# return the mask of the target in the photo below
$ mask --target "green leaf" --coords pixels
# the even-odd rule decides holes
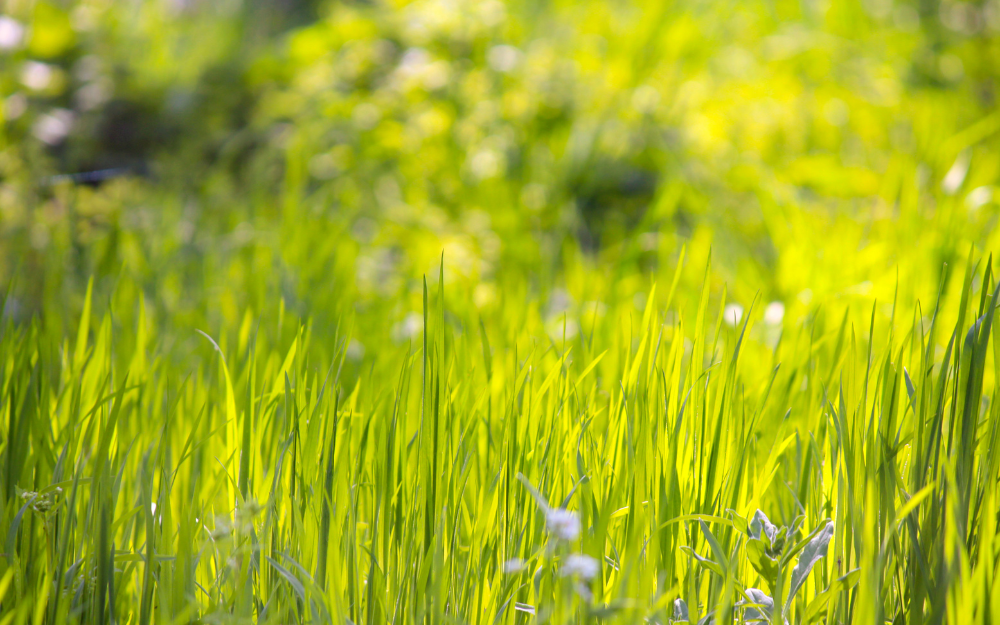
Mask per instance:
[[[806,611],[805,622],[809,623],[823,616],[825,610],[831,598],[838,594],[855,586],[860,578],[861,570],[858,568],[849,572],[845,575],[833,581],[828,588],[817,595],[808,605]]]
[[[773,588],[776,580],[778,569],[778,562],[776,558],[772,558],[768,553],[766,543],[760,539],[752,538],[746,542],[746,551],[748,559],[756,572],[768,582],[769,586]]]
[[[770,522],[766,515],[759,508],[750,522],[750,535],[754,538],[763,541],[768,551],[772,548],[774,540],[778,532],[778,528]]]
[[[265,555],[265,558],[271,565],[289,584],[299,599],[304,603],[305,601],[305,589],[301,581],[297,578],[289,571],[280,565],[270,557]]]
[[[792,572],[788,595],[785,605],[789,605],[816,563],[826,555],[829,543],[834,534],[834,524],[832,521],[827,523],[823,530],[815,535],[804,548],[797,564]]]
[[[687,545],[681,547],[682,551],[687,554],[708,570],[712,571],[721,577],[725,577],[724,569],[716,562],[700,555]]]
[[[680,598],[674,599],[673,608],[673,614],[672,619],[676,622],[689,622],[689,611],[686,602]]]
[[[748,588],[745,593],[749,600],[741,600],[735,605],[745,607],[744,617],[744,621],[748,623],[755,622],[762,622],[769,623],[773,612],[773,599],[761,590],[754,588]]]
[[[491,351],[485,327],[481,318],[479,325],[480,332],[480,336],[487,379],[492,380],[492,374]]]
[[[19,510],[16,514],[10,526],[6,540],[6,553],[8,564],[14,562],[16,537],[24,514],[27,509],[34,502],[38,495],[36,492],[29,497],[26,502]]]
[[[782,558],[782,563],[787,564],[801,552],[818,534],[826,528],[826,524],[831,520],[827,518],[822,521],[813,531],[800,541],[791,549],[783,553]]]
[[[730,514],[734,527],[744,535],[750,535],[750,528],[747,520],[732,509],[726,509]]]
[[[729,561],[724,550],[723,549],[709,529],[707,525],[703,520],[699,520],[702,531],[712,551],[716,562],[724,569],[729,569]]]

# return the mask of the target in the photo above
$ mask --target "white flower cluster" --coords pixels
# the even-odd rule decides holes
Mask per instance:
[[[573,576],[578,576],[583,579],[590,580],[597,576],[600,569],[598,561],[590,556],[575,553],[568,556],[560,570],[560,575],[564,577]]]
[[[577,514],[567,510],[554,508],[547,511],[546,516],[547,525],[550,532],[562,540],[569,541],[573,541],[579,536],[581,529],[581,524]]]

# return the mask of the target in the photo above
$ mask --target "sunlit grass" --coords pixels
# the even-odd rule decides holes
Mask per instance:
[[[892,304],[889,322],[871,310],[841,310],[830,324],[815,316],[766,320],[758,300],[731,326],[709,296],[675,288],[683,274],[705,270],[677,265],[677,279],[649,290],[644,306],[613,302],[571,337],[539,335],[519,320],[517,299],[505,300],[496,315],[480,316],[472,304],[449,306],[438,278],[425,287],[420,330],[404,341],[368,341],[363,362],[348,361],[348,321],[330,342],[317,343],[308,320],[285,319],[279,336],[271,319],[247,319],[242,328],[188,328],[186,339],[196,355],[177,363],[142,304],[115,304],[97,316],[89,300],[72,339],[35,322],[4,325],[2,334],[4,557],[0,563],[5,623],[223,621],[396,623],[622,622],[783,617],[792,622],[990,622],[1000,605],[996,580],[998,431],[991,333],[998,291],[987,259],[972,258],[933,302]],[[680,301],[701,297],[689,317]]]
[[[985,1],[659,3],[492,1],[280,2],[165,2],[8,0],[0,12],[0,625],[235,623],[469,624],[730,622],[963,624],[1000,622],[1000,415],[994,250],[1000,249],[1000,118],[995,101],[1000,63],[1000,3]]]

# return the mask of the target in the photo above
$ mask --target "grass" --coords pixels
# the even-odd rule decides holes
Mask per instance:
[[[142,2],[9,0],[3,7],[0,75],[0,625],[231,623],[473,624],[588,623],[1000,623],[1000,417],[997,328],[1000,177],[1000,7],[996,0],[857,2],[477,2]]]
[[[796,322],[763,318],[757,301],[736,324],[724,320],[705,287],[696,306],[682,302],[695,294],[677,287],[688,268],[679,263],[672,281],[650,288],[645,303],[607,301],[602,315],[585,315],[580,332],[551,337],[538,332],[515,299],[484,317],[442,278],[424,284],[421,328],[405,341],[372,343],[363,367],[352,366],[347,325],[330,341],[317,341],[310,321],[283,319],[282,333],[248,314],[241,328],[189,335],[196,358],[172,362],[140,296],[136,307],[124,282],[98,317],[89,294],[73,339],[48,328],[44,318],[23,325],[5,321],[2,336],[3,445],[0,583],[4,623],[307,622],[397,623],[650,622],[785,618],[790,622],[988,623],[1000,611],[1000,581],[996,580],[1000,411],[995,401],[996,342],[990,349],[998,292],[991,259],[970,258],[965,271],[946,270],[936,301],[913,307],[894,301],[887,321],[875,309],[814,312]]]

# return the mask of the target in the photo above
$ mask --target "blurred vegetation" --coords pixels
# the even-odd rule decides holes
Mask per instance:
[[[970,244],[991,249],[995,241],[1000,3],[987,2],[699,2],[691,3],[427,1],[325,3],[302,0],[117,2],[7,0],[0,32],[2,115],[0,194],[3,277],[25,276],[21,304],[24,312],[79,299],[87,275],[96,274],[99,293],[124,272],[140,281],[166,317],[204,311],[206,293],[223,288],[235,302],[224,321],[245,305],[261,311],[268,295],[281,294],[304,311],[330,307],[323,289],[332,263],[357,269],[336,296],[340,302],[390,300],[417,288],[444,248],[448,268],[475,284],[481,301],[525,278],[539,294],[558,283],[567,264],[623,268],[624,289],[643,291],[627,277],[671,268],[683,243],[701,258],[714,245],[716,291],[724,282],[745,305],[757,290],[782,301],[893,292],[898,275],[904,298],[928,297],[943,263],[964,257]],[[263,254],[278,271],[234,276],[228,258],[239,252]]]

